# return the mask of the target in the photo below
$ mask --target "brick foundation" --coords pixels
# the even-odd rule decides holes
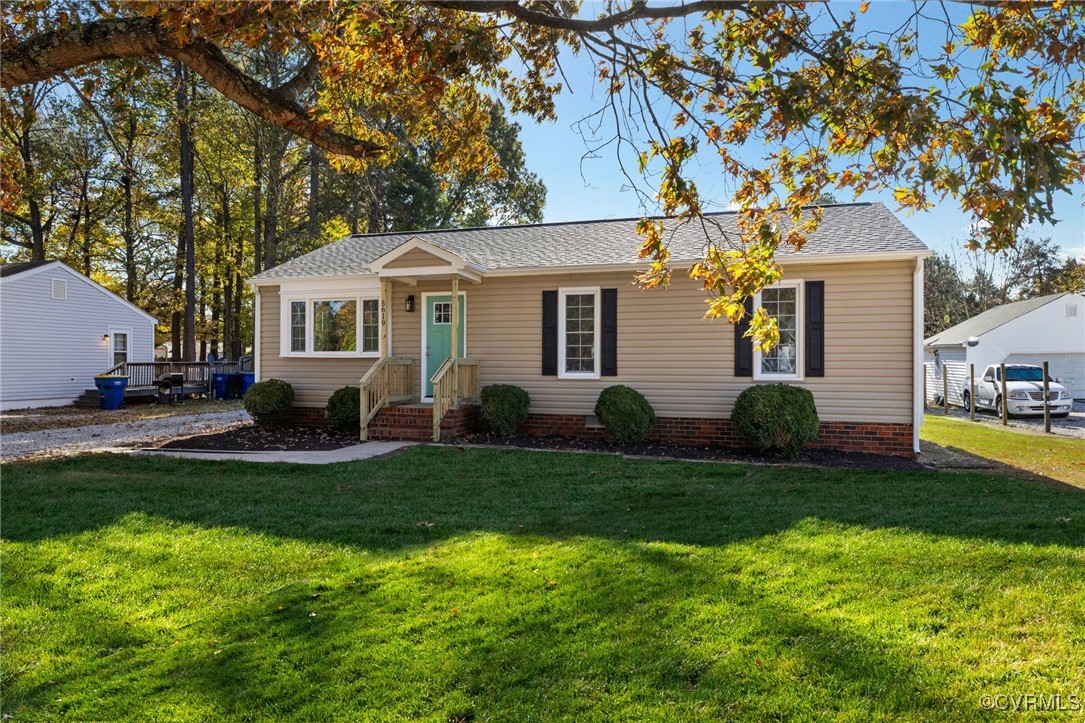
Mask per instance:
[[[914,457],[912,424],[821,422],[819,437],[810,447],[909,457]],[[719,447],[738,449],[744,447],[744,440],[738,435],[729,419],[660,417],[648,436],[649,440],[670,442],[678,445]],[[581,415],[553,415],[531,414],[521,429],[522,433],[539,436],[560,436],[591,439],[603,439],[606,431],[600,426],[587,426],[585,417]]]
[[[898,456],[914,458],[912,424],[821,422],[818,439],[810,447],[817,448]],[[739,449],[745,446],[729,419],[664,417],[659,419],[647,438],[653,441],[661,441],[690,446],[706,446]],[[383,408],[369,425],[369,438],[375,440],[432,441],[432,407],[420,405],[403,405]],[[585,415],[531,414],[519,431],[524,434],[539,436],[558,436],[587,439],[603,439],[606,431],[600,426],[587,426]],[[451,440],[482,429],[478,405],[465,405],[449,411],[441,425],[441,440]],[[329,426],[322,408],[296,408],[292,421],[303,426]]]

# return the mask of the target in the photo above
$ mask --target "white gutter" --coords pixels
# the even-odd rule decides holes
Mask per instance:
[[[913,280],[913,434],[913,449],[916,454],[920,454],[920,446],[919,431],[923,421],[924,402],[923,395],[924,376],[923,359],[924,289],[924,262],[923,257],[916,258]]]

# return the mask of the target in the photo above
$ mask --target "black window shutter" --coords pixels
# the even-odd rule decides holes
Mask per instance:
[[[824,281],[806,281],[805,286],[805,373],[806,377],[823,377],[825,373],[824,348]]]
[[[734,325],[734,377],[753,377],[753,347],[752,340],[744,336],[749,328],[749,320],[753,313],[753,301],[748,298],[745,302],[745,315],[739,322]]]
[[[617,376],[617,289],[601,289],[601,376]]]
[[[558,363],[558,292],[554,290],[542,291],[542,375],[556,376]]]

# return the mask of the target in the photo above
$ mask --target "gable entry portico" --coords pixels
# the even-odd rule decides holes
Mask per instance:
[[[368,424],[384,406],[418,399],[433,400],[433,439],[439,441],[441,421],[449,410],[465,402],[473,402],[478,400],[478,360],[466,357],[465,309],[467,292],[459,287],[461,281],[471,284],[481,283],[486,271],[484,267],[419,238],[413,238],[372,261],[371,269],[381,282],[381,338],[389,340],[388,321],[391,311],[392,285],[397,283],[412,287],[423,281],[448,281],[448,294],[424,294],[421,300],[422,341],[419,353],[422,375],[420,389],[414,390],[414,358],[389,356],[390,343],[383,344],[380,358],[360,381],[361,409],[361,439],[366,440]],[[444,353],[442,325],[448,324],[447,354]],[[428,338],[433,333],[441,334],[440,343]]]

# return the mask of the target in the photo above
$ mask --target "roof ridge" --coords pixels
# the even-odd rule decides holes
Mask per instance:
[[[654,216],[639,216],[612,218],[515,224],[496,226],[479,226],[438,229],[418,229],[402,231],[390,231],[374,233],[364,233],[352,234],[344,238],[376,238],[416,234],[433,234],[475,231],[488,231],[507,230],[521,228],[533,228],[575,225],[579,226],[593,224],[639,221],[644,218],[655,220],[677,219],[677,216],[658,215]],[[867,207],[881,202],[846,202],[842,203],[805,205],[801,208],[856,207]],[[703,213],[706,217],[727,216],[738,214],[736,210],[726,210]]]

